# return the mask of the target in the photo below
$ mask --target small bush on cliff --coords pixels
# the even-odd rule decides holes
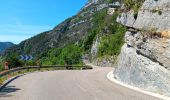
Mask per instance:
[[[92,30],[92,31],[84,42],[84,46],[83,44],[84,48],[84,50],[87,51],[90,49],[93,43],[93,41],[99,31],[97,30]]]
[[[113,3],[113,0],[107,0],[108,3]]]
[[[139,8],[140,8],[145,0],[124,0],[124,5],[125,3],[126,10],[133,10],[134,12],[134,18],[137,19],[138,13]]]
[[[124,40],[124,33],[126,32],[126,28],[124,26],[120,25],[118,25],[118,26],[115,33],[110,34],[102,37],[102,40],[101,38],[99,49],[98,56],[111,55],[118,55],[120,52],[122,44],[123,46]]]
[[[89,34],[85,40],[84,39],[83,47],[85,52],[86,50],[86,52],[90,50],[94,40],[95,40],[97,34],[102,30],[105,25],[105,18],[107,15],[107,9],[104,9],[98,12],[93,16],[93,20],[92,21],[94,25],[93,25],[92,29],[89,30]]]
[[[141,7],[145,0],[124,0],[125,7],[130,10],[131,9],[135,10],[133,11],[139,11],[137,10]]]
[[[159,9],[154,9],[150,11],[153,13],[159,13],[157,14],[162,15],[162,11]]]
[[[106,55],[118,55],[120,52],[120,50],[124,42],[124,35],[126,31],[126,27],[123,26],[116,22],[116,19],[119,14],[119,12],[116,12],[112,17],[111,21],[109,22],[111,22],[109,26],[109,31],[110,29],[109,33],[103,36],[102,37],[100,43],[98,54],[98,56],[101,56],[99,57]]]

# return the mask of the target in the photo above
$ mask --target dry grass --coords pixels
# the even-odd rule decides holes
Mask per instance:
[[[162,37],[165,38],[170,38],[170,31],[162,31],[161,34]]]
[[[154,28],[150,28],[150,30],[145,31],[147,30],[141,30],[141,33],[146,36],[152,38],[157,38],[155,37],[160,38],[170,38],[170,31],[169,30],[165,30],[160,32],[155,31],[158,30]]]

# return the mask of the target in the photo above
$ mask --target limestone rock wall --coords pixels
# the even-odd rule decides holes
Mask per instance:
[[[165,52],[161,54],[163,51],[162,49],[169,50],[159,46],[163,43],[157,42],[163,40],[150,39],[152,40],[147,39],[148,43],[143,42],[143,36],[138,32],[139,33],[135,33],[127,32],[125,38],[126,43],[124,45],[122,48],[121,53],[118,60],[118,65],[114,73],[116,79],[130,85],[136,86],[149,91],[167,95],[170,96],[170,71],[166,69],[169,68],[169,64],[166,68],[164,65],[161,64],[165,64],[169,63],[170,60],[166,60],[170,54],[169,54]],[[152,51],[153,49],[153,53]]]
[[[170,96],[170,38],[167,36],[162,37],[162,33],[167,30],[167,35],[169,30],[170,32],[170,0],[146,0],[140,10],[139,10],[137,19],[134,18],[134,14],[133,10],[131,10],[127,12],[122,13],[117,19],[118,22],[128,27],[130,29],[126,32],[125,37],[125,43],[123,47],[122,48],[121,53],[118,60],[118,65],[114,72],[115,76],[116,79],[125,83],[126,84],[132,85],[149,91]],[[154,31],[153,30],[153,28],[156,34],[157,32],[161,33],[161,35],[155,34],[149,35],[142,32],[143,30],[147,31],[151,33],[150,30]]]
[[[146,0],[143,5],[140,9],[138,13],[137,19],[135,21],[135,18],[133,16],[133,11],[130,11],[122,13],[118,18],[117,21],[129,27],[132,27],[138,29],[143,29],[147,30],[152,29],[154,28],[155,30],[160,31],[169,30],[170,26],[170,0]]]

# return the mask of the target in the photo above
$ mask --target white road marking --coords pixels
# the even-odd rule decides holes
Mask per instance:
[[[145,91],[137,87],[136,87],[129,85],[123,83],[115,79],[114,76],[113,71],[112,71],[108,73],[107,78],[111,81],[117,84],[125,87],[133,90],[138,91],[145,94],[155,97],[165,100],[170,100],[170,97],[169,97],[162,95],[154,93],[148,92],[150,91]]]

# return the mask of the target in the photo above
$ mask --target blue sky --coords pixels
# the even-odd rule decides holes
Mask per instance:
[[[17,44],[20,42],[33,36],[44,31],[50,30],[51,29],[61,22],[70,17],[74,15],[82,8],[85,3],[87,3],[87,0],[0,0],[0,42],[10,41]]]

